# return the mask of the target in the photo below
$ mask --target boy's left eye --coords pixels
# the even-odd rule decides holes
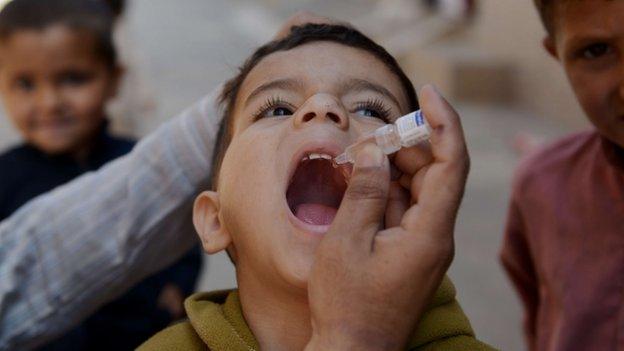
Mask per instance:
[[[33,80],[27,77],[19,77],[15,82],[15,86],[20,90],[25,92],[29,92],[33,90],[35,86]]]
[[[611,52],[611,48],[609,44],[605,43],[596,43],[588,46],[581,50],[581,54],[583,58],[588,59],[596,59],[601,57]]]
[[[390,108],[386,107],[383,101],[375,99],[369,100],[363,103],[359,103],[351,112],[362,116],[372,118],[376,118],[381,120],[386,123],[390,123],[389,117],[391,112]]]

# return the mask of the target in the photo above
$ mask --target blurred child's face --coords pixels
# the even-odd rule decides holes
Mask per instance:
[[[545,43],[550,52],[562,63],[579,102],[591,121],[601,134],[624,148],[624,1],[620,0],[610,1],[584,0],[582,1],[567,1],[556,6],[555,38],[547,38]]]
[[[225,155],[219,175],[218,194],[218,224],[205,225],[209,231],[221,233],[212,237],[199,228],[206,249],[213,252],[229,244],[237,266],[237,273],[242,287],[245,279],[253,279],[272,286],[276,283],[305,288],[317,245],[333,220],[344,193],[349,172],[342,168],[335,168],[324,157],[335,156],[356,139],[407,112],[408,106],[407,98],[398,78],[377,58],[365,51],[330,42],[314,42],[286,51],[276,52],[266,57],[249,73],[239,92],[233,114],[233,138]],[[195,218],[214,216],[214,211],[205,211],[208,197],[204,194],[196,201]],[[230,235],[232,241],[213,238]],[[219,241],[221,247],[216,247],[211,241]]]
[[[42,30],[30,30],[16,31],[0,43],[0,91],[7,114],[26,141],[48,154],[70,153],[79,152],[91,139],[103,121],[106,101],[115,94],[117,74],[106,62],[97,55],[96,39],[91,34],[78,30],[74,30],[58,24]]]

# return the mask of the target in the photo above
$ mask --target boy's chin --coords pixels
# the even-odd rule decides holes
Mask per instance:
[[[70,142],[58,141],[54,142],[40,141],[31,141],[31,144],[46,154],[51,155],[59,155],[66,154],[71,152],[74,146],[74,144]]]

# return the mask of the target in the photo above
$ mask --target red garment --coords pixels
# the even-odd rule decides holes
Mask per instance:
[[[525,309],[525,330],[530,351],[559,351],[624,350],[624,158],[622,150],[594,132],[585,132],[565,138],[544,149],[523,162],[516,175],[501,256],[502,262],[523,301]]]

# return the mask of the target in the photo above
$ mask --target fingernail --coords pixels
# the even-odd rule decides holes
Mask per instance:
[[[366,144],[360,151],[357,156],[356,165],[362,167],[378,167],[382,165],[383,161],[384,155],[380,148],[373,144]]]

